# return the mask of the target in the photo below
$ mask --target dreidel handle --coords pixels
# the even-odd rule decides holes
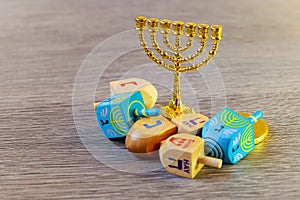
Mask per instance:
[[[149,108],[147,109],[134,109],[133,114],[136,117],[148,117],[157,116],[161,115],[161,111],[160,108]],[[95,111],[100,102],[96,102],[98,103],[94,103],[94,109]]]
[[[134,109],[133,114],[136,117],[148,117],[159,116],[161,114],[161,110],[158,108],[149,108],[147,109]]]
[[[258,120],[262,119],[263,115],[263,112],[261,110],[257,110],[257,111],[252,114],[252,115],[247,118],[248,120],[249,121],[253,124],[257,122]]]
[[[213,167],[217,168],[221,168],[222,166],[222,159],[215,158],[206,156],[202,156],[198,158],[198,163],[199,163]]]

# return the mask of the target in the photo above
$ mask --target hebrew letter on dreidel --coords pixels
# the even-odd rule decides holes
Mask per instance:
[[[199,133],[204,125],[209,119],[208,117],[199,113],[194,113],[196,114],[184,114],[170,120],[178,126],[178,132],[194,134],[195,135]]]
[[[162,124],[161,120],[157,120],[155,124],[151,125],[147,124],[144,124],[144,128],[145,127],[148,129],[153,128]]]
[[[239,161],[255,148],[254,137],[254,128],[253,126],[256,121],[262,118],[263,114],[260,110],[255,112],[253,115],[246,118],[243,117],[229,108],[225,108],[216,115],[209,120],[203,127],[202,136],[205,140],[205,149],[206,155],[216,157],[221,159],[227,163],[234,164]]]
[[[108,138],[118,138],[125,137],[128,131],[135,121],[143,117],[154,116],[160,115],[160,109],[156,108],[149,108],[147,109],[145,105],[142,97],[141,92],[137,91],[138,92],[133,92],[118,94],[104,100],[104,101],[95,104],[96,115],[98,123],[104,135]]]
[[[110,82],[110,95],[112,96],[116,94],[124,93],[129,92],[140,91],[142,95],[145,105],[148,108],[152,108],[155,104],[158,97],[158,93],[155,87],[149,82],[143,79],[137,78],[128,78],[130,79],[126,79]]]
[[[204,155],[204,140],[200,137],[188,134],[182,133],[180,134],[172,135],[163,143],[159,150],[160,159],[163,165],[167,171],[173,174],[189,178],[194,178],[205,164],[213,167],[220,168],[222,165],[222,160],[220,159],[208,157]]]
[[[133,81],[131,82],[127,82],[119,84],[121,85],[119,86],[124,87],[128,84],[137,85],[137,82]]]
[[[126,137],[126,143],[125,141],[126,146],[129,151],[134,153],[138,156],[146,157],[149,156],[153,157],[158,153],[154,151],[158,151],[161,141],[167,139],[169,136],[177,133],[177,126],[165,118],[161,116],[156,116],[158,117],[153,117],[145,118],[138,120],[130,129]]]

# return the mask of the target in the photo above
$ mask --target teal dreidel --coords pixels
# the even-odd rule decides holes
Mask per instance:
[[[117,94],[106,99],[99,103],[95,103],[94,108],[95,108],[97,120],[101,130],[106,137],[111,139],[116,138],[122,138],[126,136],[130,128],[134,123],[134,122],[143,117],[153,116],[157,116],[161,113],[159,108],[146,108],[145,104],[140,91],[135,91],[137,92],[132,92]]]
[[[229,108],[225,108],[216,115],[209,120],[204,126],[202,132],[202,136],[205,140],[205,151],[206,155],[222,159],[226,163],[235,164],[243,158],[250,152],[255,148],[254,137],[254,125],[257,121],[263,117],[263,112],[259,110],[257,111],[247,118],[243,117]]]

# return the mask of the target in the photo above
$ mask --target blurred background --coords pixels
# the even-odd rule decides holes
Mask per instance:
[[[300,43],[300,2],[296,0],[274,0],[230,1],[216,0],[212,1],[196,0],[185,1],[175,0],[166,1],[124,0],[103,1],[95,0],[4,0],[0,2],[0,164],[0,199],[95,199],[108,198],[129,199],[141,198],[154,199],[162,197],[166,198],[219,199],[255,198],[264,199],[299,199],[300,167],[299,139],[297,135],[299,131],[300,67],[299,47]],[[72,111],[72,92],[77,72],[87,55],[99,44],[113,35],[134,28],[137,15],[175,20],[190,21],[198,23],[219,24],[223,26],[223,39],[214,62],[222,75],[226,96],[227,106],[235,110],[251,112],[261,108],[270,127],[270,134],[265,142],[256,146],[255,150],[235,166],[226,166],[220,170],[205,167],[193,181],[170,175],[163,169],[143,174],[120,172],[106,166],[93,157],[85,148],[77,134]],[[149,61],[141,50],[122,57],[111,65],[110,69],[104,73],[96,92],[96,99],[106,98],[109,93],[107,84],[111,81],[119,78],[132,67]],[[196,102],[204,113],[209,112],[210,97],[203,79],[196,79],[192,74],[187,76],[195,88],[204,93],[198,93]],[[167,102],[169,95],[167,90],[160,98],[160,103]]]

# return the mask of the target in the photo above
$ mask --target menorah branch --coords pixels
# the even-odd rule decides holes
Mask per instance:
[[[168,34],[164,34],[163,37],[163,41],[166,46],[167,47],[171,50],[173,51],[177,51],[177,48],[171,44],[169,38],[168,39]]]
[[[175,36],[175,46],[177,50],[178,53],[180,46],[180,42],[181,34],[180,36],[179,34]]]
[[[175,43],[175,45],[172,45],[169,39],[169,35],[168,34],[164,34],[163,37],[163,42],[167,48],[168,47],[171,50],[177,52],[182,52],[186,51],[192,47],[193,38],[188,37],[188,40],[186,45],[182,47],[180,46],[180,42],[179,40],[180,36],[176,36],[175,39],[176,40]],[[176,43],[177,43],[179,44],[176,45]]]
[[[180,62],[182,63],[183,62],[187,62],[192,61],[196,58],[200,56],[204,53],[206,45],[206,40],[201,40],[200,46],[201,47],[197,49],[196,53],[193,54],[189,56],[184,58],[183,56],[181,60]]]
[[[189,37],[188,36],[188,40],[185,46],[179,48],[178,50],[179,52],[183,52],[189,50],[192,46],[193,42],[193,38]]]
[[[146,41],[145,40],[144,36],[144,32],[140,30],[138,31],[140,42],[140,44],[143,48],[147,56],[156,63],[160,66],[161,66],[171,71],[174,71],[174,66],[164,63],[165,62],[157,58],[153,52],[152,52],[148,46]]]
[[[151,37],[152,47],[159,53],[161,57],[169,60],[173,62],[174,62],[175,58],[174,56],[170,56],[167,52],[160,48],[158,42],[157,44],[156,36],[156,32],[151,32],[150,36],[151,34]]]
[[[209,53],[209,55],[202,60],[203,61],[197,64],[193,64],[187,67],[182,67],[177,71],[182,72],[188,72],[195,71],[202,67],[207,65],[212,58],[216,55],[216,52],[218,48],[219,42],[219,40],[215,40],[213,44],[213,46]]]

